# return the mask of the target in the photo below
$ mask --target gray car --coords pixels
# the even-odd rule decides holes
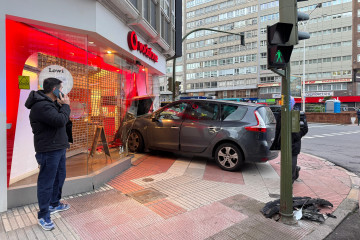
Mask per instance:
[[[137,152],[152,149],[169,151],[177,153],[189,153],[195,155],[211,158],[215,158],[216,163],[224,170],[233,171],[239,169],[244,162],[265,162],[277,157],[279,152],[270,150],[275,134],[276,121],[272,112],[269,107],[262,105],[247,103],[227,101],[207,100],[180,100],[167,105],[154,112],[130,120],[124,123],[121,130],[123,138],[123,142],[127,142],[128,151]]]

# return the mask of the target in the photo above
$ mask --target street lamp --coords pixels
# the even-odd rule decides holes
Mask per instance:
[[[304,38],[303,43],[303,73],[302,86],[303,84],[302,91],[302,111],[305,112],[305,78],[306,66],[305,62],[306,52],[306,41]],[[310,16],[316,8],[320,8],[322,7],[322,3],[318,3],[314,9],[313,9],[309,15]],[[304,31],[306,32],[306,27],[309,21],[308,19],[307,21],[303,21],[302,23],[304,27]]]
[[[217,32],[230,34],[235,35],[239,35],[240,37],[240,41],[241,45],[245,46],[244,34],[243,32],[239,33],[234,33],[226,31],[216,30],[217,29],[203,28],[197,28],[199,29],[195,29],[186,34],[182,39],[182,40],[181,44],[189,35],[197,31],[205,30]],[[173,61],[173,77],[172,82],[173,80],[172,89],[172,100],[175,101],[175,72],[176,62],[176,58],[174,58]]]

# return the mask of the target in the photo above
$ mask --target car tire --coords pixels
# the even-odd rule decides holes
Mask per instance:
[[[227,171],[235,171],[239,169],[243,164],[243,162],[244,162],[242,153],[236,145],[231,143],[224,143],[217,147],[216,151],[215,152],[215,160],[219,167]]]
[[[138,131],[134,130],[133,129],[130,133],[130,134],[127,141],[128,150],[131,152],[143,152],[144,146],[143,139],[141,135]]]

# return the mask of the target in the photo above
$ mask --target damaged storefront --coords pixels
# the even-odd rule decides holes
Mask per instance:
[[[6,170],[2,168],[1,194],[7,192],[1,202],[1,210],[11,207],[36,201],[36,185],[38,170],[33,143],[33,136],[29,120],[29,111],[24,104],[31,90],[42,90],[42,82],[49,77],[55,77],[63,81],[63,92],[69,95],[71,112],[70,118],[73,124],[73,142],[67,152],[67,178],[64,189],[65,195],[88,191],[130,166],[130,159],[126,160],[121,136],[116,134],[128,115],[144,114],[158,107],[158,76],[165,74],[165,59],[175,52],[171,49],[172,44],[164,44],[164,39],[153,29],[152,35],[145,29],[150,27],[146,21],[135,26],[129,25],[117,17],[106,5],[96,1],[63,1],[50,5],[40,0],[35,2],[21,1],[30,10],[24,13],[17,8],[20,2],[10,3],[0,12],[1,18],[0,36],[5,38],[5,48],[1,48],[1,72],[6,72],[0,76],[1,84],[6,89],[1,94],[1,101],[7,104],[0,109],[7,114],[1,115],[2,123],[6,122],[6,134],[1,140],[2,146],[6,146],[1,157],[2,166],[6,163]],[[67,10],[66,17],[51,9],[55,7]],[[130,7],[136,9],[130,2],[122,1]]]

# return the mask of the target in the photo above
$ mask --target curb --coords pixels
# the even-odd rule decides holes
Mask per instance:
[[[351,188],[346,198],[341,203],[333,213],[337,218],[330,218],[326,219],[325,223],[321,224],[317,229],[306,236],[302,239],[317,240],[326,238],[343,220],[353,212],[359,209],[360,185],[360,178],[356,174],[352,173],[345,169],[341,167],[334,164],[327,160],[307,153],[302,153],[307,155],[332,164],[337,167],[343,169],[349,176],[351,180]]]

